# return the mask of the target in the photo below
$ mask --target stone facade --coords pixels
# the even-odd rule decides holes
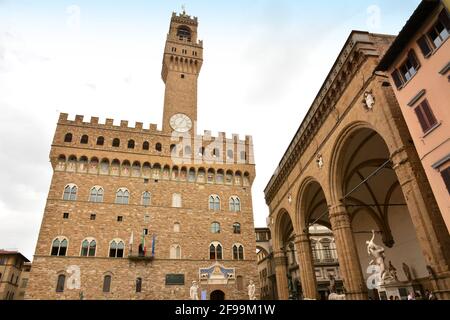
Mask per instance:
[[[323,226],[317,225],[310,226],[309,235],[311,246],[318,293],[320,300],[327,300],[330,293],[331,276],[334,280],[334,291],[337,293],[342,293],[342,282],[339,269],[339,265],[333,235],[330,230]],[[261,288],[261,299],[268,300],[274,300],[278,299],[275,272],[275,266],[273,256],[273,250],[269,228],[256,228],[257,240],[257,246],[259,250],[257,254]],[[283,249],[287,258],[286,262],[286,266],[290,279],[291,285],[289,295],[290,299],[297,300],[303,299],[303,291],[300,280],[300,262],[298,257],[297,247],[294,242],[296,236],[291,232]]]
[[[305,298],[314,299],[318,297],[316,280],[310,244],[309,226],[318,223],[331,229],[335,240],[341,276],[347,299],[367,299],[369,295],[376,297],[376,289],[367,285],[368,276],[366,269],[369,263],[365,242],[370,236],[371,229],[377,231],[376,243],[383,243],[386,249],[386,256],[400,269],[403,261],[414,267],[414,284],[434,291],[440,299],[450,299],[450,237],[423,169],[388,78],[385,74],[374,71],[383,55],[396,37],[353,31],[349,37],[294,138],[265,190],[266,201],[270,210],[269,225],[272,234],[278,293],[279,299],[288,299],[289,295],[285,254],[283,248],[291,231],[295,236],[298,259],[301,263],[300,278]]]
[[[242,141],[237,134],[228,139],[223,132],[214,138],[208,130],[202,135],[196,135],[196,110],[197,80],[202,62],[202,42],[197,41],[197,19],[184,14],[173,14],[165,48],[162,76],[166,85],[163,130],[158,131],[156,124],[144,129],[141,122],[130,128],[127,121],[121,121],[120,126],[115,126],[111,118],[101,125],[96,117],[85,123],[81,115],[70,121],[67,114],[60,114],[50,154],[51,163],[54,170],[35,254],[26,299],[188,299],[192,281],[196,280],[208,300],[214,290],[221,290],[225,295],[225,299],[248,299],[246,286],[251,279],[258,285],[251,188],[255,175],[252,140],[249,135]],[[62,256],[55,256],[53,245],[55,239],[68,241]],[[111,258],[112,240],[123,245],[123,258]],[[81,247],[85,239],[96,242],[91,256]],[[222,258],[210,256],[211,244],[222,246]],[[173,115],[188,116],[193,125],[186,127],[185,117],[171,122]],[[93,202],[92,189],[101,190],[101,201]],[[110,277],[110,289],[104,289],[105,275]],[[213,222],[220,224],[220,232],[212,233]],[[56,288],[59,276],[65,281],[63,288]],[[166,283],[166,275],[173,279]],[[127,204],[119,204],[121,198]],[[211,200],[220,199],[220,204]],[[69,195],[75,189],[76,195]]]
[[[16,251],[0,250],[0,300],[19,300],[23,299],[27,281],[23,282],[23,280],[28,278],[30,266],[29,264],[29,260],[20,253]]]

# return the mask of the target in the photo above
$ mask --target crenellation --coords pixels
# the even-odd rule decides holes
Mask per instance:
[[[105,122],[105,126],[108,127],[113,127],[114,125],[114,119],[107,118]]]
[[[120,123],[120,127],[123,128],[128,128],[128,121],[124,120],[121,120]]]
[[[58,122],[63,123],[63,122],[67,122],[68,118],[68,114],[66,113],[60,113]]]
[[[150,124],[149,128],[150,130],[150,132],[158,132],[157,124]],[[161,132],[162,134],[162,131],[158,131]]]
[[[91,125],[98,125],[99,123],[99,117],[91,117],[90,122]]]
[[[76,115],[75,118],[75,123],[80,124],[82,124],[84,119],[84,116],[82,115]]]

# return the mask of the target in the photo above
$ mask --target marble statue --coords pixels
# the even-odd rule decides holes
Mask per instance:
[[[409,266],[405,263],[403,263],[402,266],[404,272],[408,282],[411,282],[412,280],[411,272]]]
[[[383,247],[378,245],[374,243],[375,236],[375,232],[376,231],[372,230],[372,237],[370,241],[366,241],[368,254],[374,258],[369,262],[369,265],[375,265],[379,267],[379,271],[381,280],[384,281],[386,277],[386,268],[384,260],[385,258],[384,251],[385,251]]]
[[[199,287],[198,286],[197,281],[193,281],[190,290],[190,296],[191,300],[199,300],[198,291]]]
[[[320,170],[321,169],[322,169],[324,165],[323,155],[322,157],[322,155],[318,155],[317,160],[317,164]]]
[[[248,292],[249,300],[256,300],[256,296],[255,294],[256,292],[256,288],[254,283],[251,279],[249,282],[248,288]]]
[[[394,266],[393,266],[391,261],[389,261],[388,271],[391,277],[396,281],[398,281],[397,270]]]
[[[364,97],[364,99],[365,105],[368,110],[372,110],[375,103],[375,99],[372,93],[373,92],[365,92]]]
[[[336,293],[336,288],[335,277],[331,274],[329,274],[330,284],[329,289],[331,294],[332,293]]]
[[[346,300],[346,295],[344,294],[331,293],[328,297],[328,300]]]

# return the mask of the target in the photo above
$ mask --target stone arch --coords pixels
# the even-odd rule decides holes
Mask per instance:
[[[389,146],[392,141],[386,138],[388,136],[382,134],[375,128],[370,123],[363,121],[358,121],[349,124],[343,129],[342,129],[333,146],[330,158],[329,183],[330,188],[331,192],[330,196],[333,203],[340,201],[344,195],[340,187],[338,187],[342,185],[342,178],[339,174],[340,169],[339,165],[342,160],[343,151],[349,139],[361,129],[368,129],[379,135],[383,140],[390,153],[395,152]]]
[[[328,209],[329,200],[328,200],[323,187],[319,180],[313,177],[306,177],[301,184],[297,194],[295,207],[296,209],[295,216],[295,223],[297,224],[297,228],[300,232],[307,233],[309,225],[314,221],[318,224],[331,228],[331,225],[329,220]]]
[[[274,220],[273,244],[274,251],[278,251],[282,250],[283,244],[286,239],[284,239],[287,235],[286,229],[290,229],[295,233],[293,221],[291,214],[284,208],[279,210]],[[291,226],[288,225],[291,224]]]
[[[353,286],[365,281],[368,276],[365,271],[368,265],[367,250],[365,243],[371,236],[371,229],[376,232],[374,241],[385,248],[386,265],[391,259],[395,267],[401,267],[404,262],[414,271],[414,277],[423,282],[427,281],[428,276],[426,256],[421,251],[419,234],[416,229],[422,222],[413,221],[415,208],[409,206],[400,183],[404,178],[393,164],[392,158],[396,151],[389,147],[384,135],[375,129],[370,123],[362,122],[354,122],[342,130],[334,146],[330,174],[331,194],[333,198],[333,204],[348,216],[349,224],[348,230],[352,232],[356,256],[346,262],[352,268],[359,267],[363,272],[361,280],[353,279]],[[376,293],[369,290],[369,296],[376,297]],[[395,141],[390,137],[391,146],[395,146]],[[352,278],[349,273],[347,277]]]

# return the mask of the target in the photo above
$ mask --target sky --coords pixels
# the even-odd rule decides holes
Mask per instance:
[[[216,134],[222,132],[253,136],[257,177],[252,188],[255,226],[264,228],[269,212],[264,199],[264,190],[351,31],[362,30],[376,33],[397,34],[420,2],[416,0],[389,1],[345,0],[300,1],[288,0],[216,1],[130,0],[126,1],[0,0],[0,188],[0,248],[19,250],[31,259],[34,252],[52,175],[49,154],[59,112],[69,113],[71,120],[77,114],[84,115],[87,122],[91,116],[115,119],[117,124],[122,120],[162,125],[164,85],[161,79],[162,55],[172,12],[180,12],[183,4],[188,14],[199,17],[199,38],[204,41],[204,62],[199,81],[198,104],[198,131],[209,130]]]

